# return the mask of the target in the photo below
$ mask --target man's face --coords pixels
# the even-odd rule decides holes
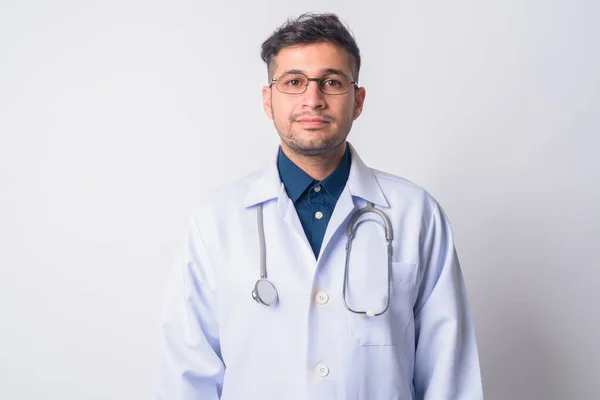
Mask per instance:
[[[348,93],[339,95],[325,94],[319,89],[318,82],[310,81],[305,92],[301,94],[286,94],[279,91],[275,86],[264,87],[262,93],[264,110],[268,117],[273,120],[282,142],[282,147],[286,147],[293,152],[301,155],[312,156],[334,154],[345,141],[353,122],[361,113],[365,96],[365,89],[352,87]],[[275,69],[272,77],[277,78],[291,71],[301,72],[310,78],[320,78],[328,72],[335,69],[355,80],[350,70],[350,56],[345,50],[329,43],[318,43],[300,46],[288,47],[281,50],[275,59]]]

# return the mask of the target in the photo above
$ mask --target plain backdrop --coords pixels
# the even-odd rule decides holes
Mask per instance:
[[[440,203],[452,221],[475,324],[486,400],[545,399],[599,399],[600,344],[599,189],[600,102],[599,1],[466,0],[398,1],[152,1],[0,0],[0,400],[150,399],[163,286],[193,208],[206,193],[265,165],[276,148],[278,135],[262,111],[261,90],[268,76],[259,55],[261,42],[287,18],[308,11],[334,11],[348,23],[357,39],[364,60],[359,83],[367,89],[365,108],[349,138],[369,166],[402,176],[426,188]]]

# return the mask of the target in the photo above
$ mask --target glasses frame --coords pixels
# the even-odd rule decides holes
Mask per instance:
[[[321,81],[328,79],[324,77],[316,78],[309,78],[306,74],[302,73],[284,73],[276,78],[272,78],[269,85],[270,89],[278,80],[287,75],[302,75],[306,77],[307,81],[303,91],[296,93],[289,93],[281,91],[277,85],[275,85],[276,88],[280,93],[288,95],[299,95],[305,93],[311,81],[317,82],[318,87],[320,91],[324,94],[329,95],[344,95],[350,92],[351,88],[348,89],[348,91],[341,93],[327,93],[322,89],[321,85]],[[358,88],[358,82],[351,79],[351,77],[342,72],[335,72],[335,74],[342,75],[346,77],[350,82],[350,84],[356,88]]]

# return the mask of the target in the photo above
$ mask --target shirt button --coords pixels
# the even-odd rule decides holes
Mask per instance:
[[[318,210],[315,214],[315,217],[320,220],[321,219],[323,218],[323,213],[319,211]]]
[[[324,292],[318,292],[316,295],[316,302],[321,305],[325,304],[328,302],[329,298],[328,294]]]
[[[316,186],[316,188],[315,186],[313,190],[315,190],[313,191],[317,193],[320,192],[321,188],[320,186]]]
[[[318,375],[322,377],[326,377],[329,373],[329,368],[324,364],[318,364],[316,368],[316,371]]]

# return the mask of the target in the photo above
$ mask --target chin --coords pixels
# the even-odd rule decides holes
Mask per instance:
[[[344,138],[329,138],[325,139],[317,140],[298,141],[294,141],[291,143],[288,142],[287,145],[294,151],[300,154],[307,155],[320,155],[330,153],[338,149],[340,145],[344,143]]]

